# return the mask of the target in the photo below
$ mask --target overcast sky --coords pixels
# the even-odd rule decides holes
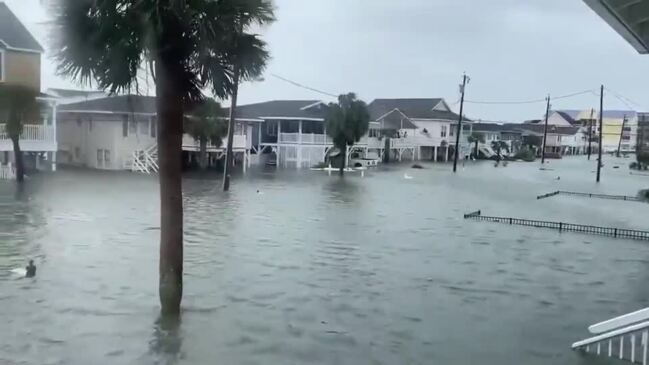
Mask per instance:
[[[264,38],[268,42],[272,57],[263,81],[244,84],[240,91],[240,102],[245,103],[278,99],[329,99],[325,96],[291,85],[272,76],[276,74],[326,92],[336,94],[353,91],[368,102],[374,98],[443,97],[457,111],[458,85],[465,70],[472,78],[465,97],[472,101],[508,101],[542,99],[549,93],[558,96],[589,89],[598,90],[600,83],[639,104],[635,109],[649,112],[649,56],[641,56],[580,0],[275,0],[277,22],[263,30]],[[513,122],[542,117],[546,106],[542,103],[519,105],[481,105],[468,103],[464,110],[468,117]],[[49,52],[47,16],[37,0],[5,0]],[[554,108],[589,108],[598,106],[598,95],[588,94],[552,102]],[[55,75],[53,64],[46,53],[43,68],[43,87],[79,87]],[[606,109],[630,109],[611,94],[605,100]]]

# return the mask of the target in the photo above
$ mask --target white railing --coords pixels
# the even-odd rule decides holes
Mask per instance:
[[[4,165],[0,163],[0,180],[12,180],[16,178],[15,169],[12,165],[11,163]]]
[[[580,341],[576,342],[571,346],[575,350],[579,350],[589,353],[593,352],[597,355],[606,355],[609,357],[614,357],[634,363],[639,360],[643,365],[647,365],[648,357],[647,357],[649,338],[649,308],[631,313],[596,324],[589,327],[589,332],[599,335]]]
[[[183,140],[182,145],[184,150],[198,151],[200,147],[200,143],[188,134],[183,134]],[[233,135],[233,149],[247,149],[247,135]],[[214,145],[208,140],[207,149],[209,151],[225,149],[227,145],[227,138],[223,138],[221,146],[218,147]]]
[[[324,134],[316,134],[310,133],[306,134],[304,133],[300,135],[299,133],[280,133],[278,143],[303,144],[307,144],[328,145],[333,143],[330,137]]]
[[[131,169],[135,172],[140,172],[149,174],[154,173],[159,171],[159,167],[157,161],[157,144],[155,144],[144,150],[137,150],[132,153]]]
[[[53,127],[49,126],[37,125],[24,125],[23,130],[20,137],[20,140],[31,141],[55,141],[55,139]],[[10,140],[8,133],[6,131],[6,124],[0,124],[0,140]]]

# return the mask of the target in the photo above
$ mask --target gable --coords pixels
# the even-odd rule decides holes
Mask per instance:
[[[445,112],[449,112],[451,111],[450,108],[446,102],[442,99],[441,99],[439,103],[433,107],[433,110],[438,111]]]
[[[0,44],[2,44],[8,49],[18,51],[32,52],[39,53],[43,53],[44,51],[42,47],[18,18],[14,14],[4,2],[0,1]]]

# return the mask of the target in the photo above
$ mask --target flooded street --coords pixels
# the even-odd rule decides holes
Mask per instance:
[[[340,178],[312,171],[255,171],[234,180],[231,193],[220,192],[220,175],[185,176],[185,281],[182,322],[176,326],[160,321],[157,289],[159,218],[158,186],[156,176],[76,170],[33,176],[22,193],[10,182],[0,182],[0,364],[468,364],[567,364],[600,363],[571,351],[570,343],[588,337],[587,325],[649,305],[649,242],[645,242],[463,220],[463,214],[480,209],[485,214],[649,230],[649,204],[562,196],[537,201],[535,196],[560,189],[630,195],[649,186],[649,176],[630,175],[626,158],[618,170],[609,156],[600,185],[594,184],[594,164],[581,157],[549,162],[549,171],[539,171],[540,163],[512,163],[506,168],[494,168],[490,162],[470,164],[453,176],[450,165],[425,165],[425,170],[414,170],[405,165],[384,167],[361,178],[358,174]],[[36,279],[17,279],[9,270],[23,266],[32,257],[39,267]]]

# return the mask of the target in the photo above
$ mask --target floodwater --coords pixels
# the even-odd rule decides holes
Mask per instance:
[[[72,170],[34,176],[22,192],[6,181],[0,183],[0,364],[499,364],[591,364],[600,361],[571,351],[570,344],[587,336],[587,325],[649,305],[649,242],[635,241],[463,220],[462,214],[479,209],[485,214],[546,219],[599,225],[648,229],[649,204],[563,196],[537,201],[535,196],[559,189],[632,195],[649,186],[649,176],[630,175],[626,166],[616,170],[608,160],[601,185],[594,184],[593,162],[575,158],[550,162],[552,170],[539,171],[539,164],[514,163],[495,169],[491,163],[470,163],[453,176],[448,165],[426,165],[424,170],[409,169],[405,163],[343,178],[310,171],[258,171],[234,180],[231,193],[221,193],[218,175],[185,177],[185,293],[180,324],[158,319],[157,274],[158,238],[158,190],[155,176]],[[16,278],[9,270],[24,266],[29,258],[35,258],[39,273],[35,279]]]

